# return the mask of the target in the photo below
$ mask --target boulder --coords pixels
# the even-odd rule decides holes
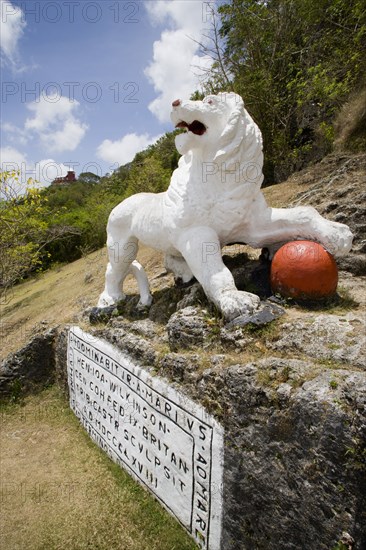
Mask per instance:
[[[0,365],[0,396],[4,396],[16,398],[21,394],[25,394],[33,390],[42,388],[54,382],[55,380],[55,358],[54,345],[56,329],[51,329],[42,333],[34,335],[31,339],[25,346],[15,353],[10,354]]]

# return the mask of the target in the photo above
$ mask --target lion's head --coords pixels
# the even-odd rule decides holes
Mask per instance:
[[[202,161],[218,163],[221,171],[232,172],[239,169],[242,180],[248,179],[248,169],[255,179],[257,183],[261,184],[263,178],[262,173],[263,157],[261,132],[244,107],[244,103],[241,97],[232,92],[206,96],[202,101],[182,100],[174,100],[171,115],[172,121],[176,128],[185,128],[185,132],[177,136],[175,141],[178,152],[185,156],[188,152],[199,155]]]

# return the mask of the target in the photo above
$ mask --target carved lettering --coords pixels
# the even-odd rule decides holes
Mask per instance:
[[[164,505],[186,528],[201,548],[207,550],[219,550],[218,538],[210,533],[220,533],[221,504],[215,493],[211,494],[211,483],[220,484],[222,472],[222,429],[203,409],[178,393],[161,380],[153,379],[143,370],[134,366],[127,357],[105,342],[85,333],[75,326],[69,333],[68,370],[71,406],[90,436],[114,461],[123,467],[158,497]],[[214,451],[212,441],[217,441]]]

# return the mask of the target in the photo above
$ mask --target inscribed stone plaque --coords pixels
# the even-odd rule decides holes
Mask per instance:
[[[68,372],[71,407],[95,442],[116,462],[123,467],[136,479],[151,491],[170,513],[174,515],[187,530],[202,549],[219,550],[221,533],[223,453],[223,429],[204,409],[162,380],[151,376],[142,368],[133,364],[130,358],[112,345],[83,331],[78,327],[72,327],[69,332],[68,351]]]

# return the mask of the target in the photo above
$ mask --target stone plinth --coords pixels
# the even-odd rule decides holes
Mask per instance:
[[[76,326],[69,330],[68,347],[68,373],[71,407],[93,440],[115,461],[151,492],[163,505],[186,528],[201,549],[221,550],[223,454],[223,430],[216,420],[199,405],[161,379],[152,377],[117,348],[106,342],[83,331]]]
[[[350,354],[339,356],[338,346],[329,344],[358,334],[358,324],[352,323],[325,337],[318,329],[319,362],[313,353],[304,355],[299,345],[297,354],[284,346],[290,356],[281,356],[278,346],[289,332],[288,322],[259,335],[251,328],[228,326],[216,331],[207,313],[196,311],[205,339],[196,346],[181,333],[191,327],[192,312],[189,306],[185,326],[183,309],[179,317],[180,334],[174,330],[174,316],[166,328],[148,319],[132,322],[122,318],[113,319],[105,328],[88,328],[88,334],[76,329],[69,331],[71,403],[73,408],[94,440],[117,462],[143,483],[188,530],[201,548],[217,548],[221,550],[284,549],[331,550],[342,540],[353,540],[351,550],[364,550],[366,542],[366,467],[365,460],[366,420],[366,376],[361,367],[363,354],[362,344]],[[83,356],[78,347],[82,338],[87,338],[86,346],[97,349],[93,374],[90,358]],[[257,352],[257,359],[245,359],[245,349],[251,350],[252,357],[259,344],[267,350],[265,356]],[[59,339],[57,355],[64,361],[65,336]],[[111,358],[103,380],[100,362],[102,356]],[[161,416],[165,407],[172,418]],[[121,425],[113,432],[115,419]],[[308,333],[303,329],[304,347]],[[134,381],[128,379],[128,373],[134,373]],[[309,334],[315,323],[307,327]],[[210,517],[207,503],[211,501]]]

